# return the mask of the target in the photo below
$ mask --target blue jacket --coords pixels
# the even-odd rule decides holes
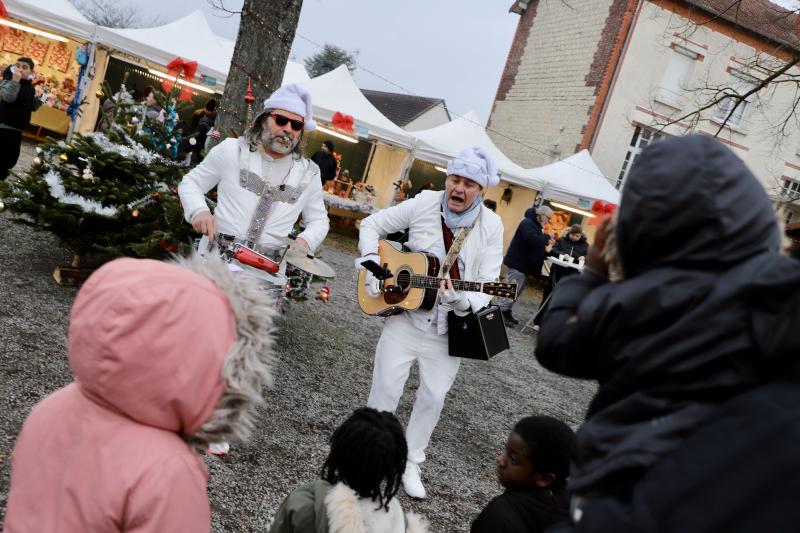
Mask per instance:
[[[520,223],[511,242],[504,260],[505,265],[528,275],[539,276],[543,262],[547,255],[545,249],[551,237],[543,233],[542,227],[536,219],[535,209],[529,208],[525,213],[525,217]]]

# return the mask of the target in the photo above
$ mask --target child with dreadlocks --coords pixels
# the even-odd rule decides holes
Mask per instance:
[[[471,525],[471,533],[535,533],[542,532],[555,523],[566,521],[568,517],[569,501],[565,492],[571,450],[575,440],[575,434],[566,424],[554,418],[546,416],[530,416],[518,421],[509,436],[504,449],[496,460],[496,474],[499,482],[507,490],[488,504]]]
[[[321,479],[297,488],[289,494],[280,507],[270,529],[270,533],[422,533],[428,531],[426,522],[412,513],[405,514],[395,496],[399,489],[407,458],[407,445],[402,426],[393,414],[369,408],[359,408],[330,437],[330,451],[321,471]]]

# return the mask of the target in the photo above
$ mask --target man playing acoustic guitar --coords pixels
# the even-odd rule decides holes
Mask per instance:
[[[355,261],[358,269],[368,260],[383,265],[377,253],[380,237],[409,228],[407,247],[416,252],[429,252],[443,262],[449,245],[461,235],[467,235],[457,256],[445,278],[490,282],[498,278],[502,262],[503,226],[499,216],[482,205],[482,194],[487,187],[497,185],[499,181],[495,164],[483,147],[473,146],[462,151],[447,165],[446,191],[422,191],[413,198],[365,218],[361,223],[359,246],[362,257]],[[413,362],[418,361],[420,382],[406,432],[409,453],[406,469],[402,479],[405,492],[411,497],[425,498],[425,489],[421,481],[419,465],[425,460],[425,450],[440,416],[446,395],[455,380],[461,359],[448,356],[447,313],[451,310],[462,316],[485,307],[492,298],[486,293],[455,291],[448,280],[440,285],[438,303],[430,311],[414,310],[388,317],[376,348],[373,377],[368,406],[380,410],[395,412]],[[367,282],[371,283],[372,274],[367,273]]]

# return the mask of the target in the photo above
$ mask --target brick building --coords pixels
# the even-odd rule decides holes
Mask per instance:
[[[797,83],[778,84],[747,99],[730,114],[733,100],[727,99],[687,119],[671,123],[709,102],[709,87],[730,87],[743,94],[795,56],[800,56],[798,15],[765,0],[743,0],[731,11],[732,0],[582,0],[578,2],[555,0],[518,0],[510,8],[520,18],[488,123],[495,144],[525,168],[543,165],[587,147],[604,175],[617,187],[622,187],[631,164],[643,146],[664,136],[696,132],[714,133],[747,163],[766,188],[785,222],[800,220],[800,120],[790,119],[781,134],[774,133],[795,103]],[[786,74],[798,76],[800,72],[795,66]]]

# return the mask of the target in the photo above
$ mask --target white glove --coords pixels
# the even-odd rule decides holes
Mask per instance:
[[[470,303],[465,293],[454,289],[451,280],[443,281],[440,286],[440,302],[449,305],[456,311],[465,312],[470,309]]]
[[[366,270],[365,274],[364,283],[367,292],[370,296],[375,297],[379,296],[381,293],[380,281],[369,271],[362,266],[363,263],[370,260],[380,264],[380,256],[376,254],[369,254],[355,260],[355,266],[356,270]]]
[[[366,255],[355,259],[355,266],[356,270],[363,269],[365,268],[362,265],[363,263],[371,260],[380,265],[381,261],[379,254],[368,254]]]

